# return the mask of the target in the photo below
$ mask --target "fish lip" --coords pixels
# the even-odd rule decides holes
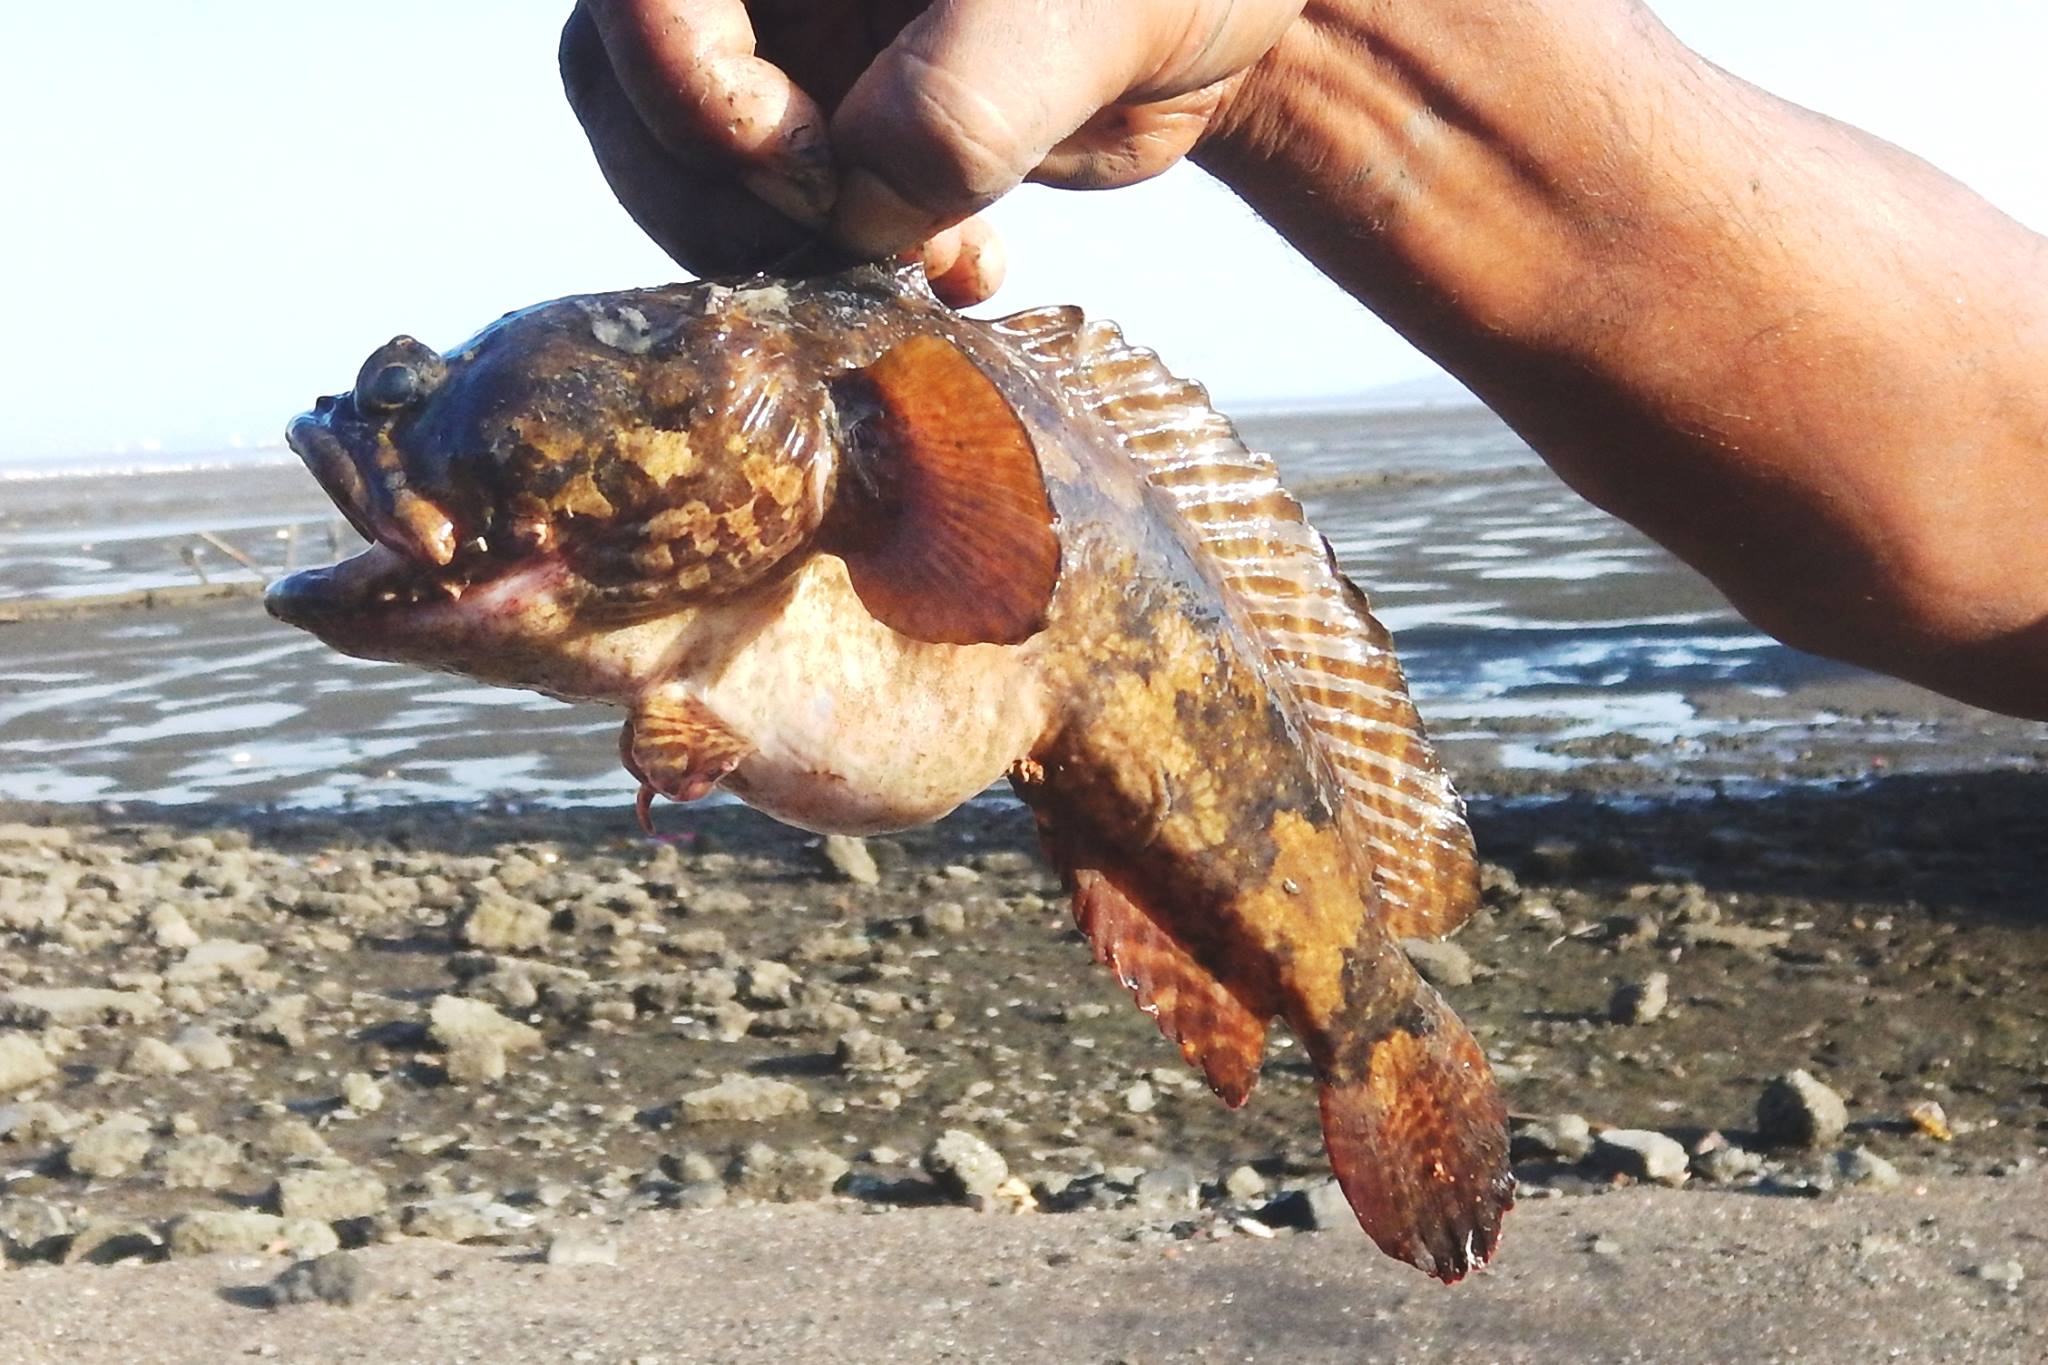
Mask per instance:
[[[298,571],[273,581],[265,591],[263,602],[267,613],[284,623],[322,635],[342,623],[359,619],[363,614],[389,605],[383,594],[396,594],[392,601],[404,601],[427,580],[419,565],[382,543],[373,543],[367,550],[335,564]]]
[[[382,543],[416,560],[446,568],[453,561],[462,538],[453,521],[439,505],[409,486],[402,470],[380,471],[360,446],[337,431],[335,413],[342,411],[343,396],[324,399],[313,411],[298,414],[286,427],[286,442],[363,539]]]
[[[327,415],[336,400],[324,400],[320,409],[301,413],[288,424],[285,435],[287,445],[309,471],[333,503],[362,538],[373,543],[385,538],[379,535],[370,500],[370,492],[360,467],[347,445],[335,432]]]

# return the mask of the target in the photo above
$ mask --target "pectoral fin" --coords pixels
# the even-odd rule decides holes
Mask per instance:
[[[938,337],[924,336],[902,343],[868,367],[843,377],[833,388],[849,453],[823,544],[846,561],[854,590],[876,619],[913,639],[946,644],[1021,643],[1043,628],[1059,574],[1060,550],[1037,456],[1025,425],[990,378],[961,349]]]
[[[701,799],[751,751],[752,746],[723,723],[708,707],[691,698],[649,697],[640,703],[626,721],[620,737],[621,760],[626,768],[641,784],[636,805],[642,828],[652,835],[651,805],[656,794],[684,803]]]

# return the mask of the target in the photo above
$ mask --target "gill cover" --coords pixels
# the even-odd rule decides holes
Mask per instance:
[[[823,547],[844,558],[854,590],[874,618],[914,640],[948,644],[1019,644],[1043,629],[1059,574],[1060,549],[1038,459],[1025,424],[991,379],[957,346],[933,335],[902,342],[865,368],[841,376],[833,385],[847,457],[834,507],[823,529]]]

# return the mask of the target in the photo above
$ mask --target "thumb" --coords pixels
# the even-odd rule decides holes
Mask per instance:
[[[1177,34],[1161,34],[1161,15],[1178,10],[1183,30],[1189,12],[1216,9],[1215,4],[1120,0],[943,0],[922,12],[864,72],[833,116],[830,138],[844,174],[831,224],[832,235],[864,258],[898,255],[992,202],[1023,181],[1054,147],[1104,107],[1152,77]]]

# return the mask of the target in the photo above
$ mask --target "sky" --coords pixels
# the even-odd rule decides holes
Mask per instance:
[[[552,57],[565,0],[202,0],[184,5],[106,0],[91,5],[9,4],[0,16],[0,376],[0,466],[122,451],[195,452],[276,442],[284,421],[318,394],[346,387],[367,352],[400,330],[449,347],[508,309],[564,294],[653,283],[679,276],[613,203],[561,98]],[[1227,408],[1354,394],[1432,374],[1435,367],[1293,255],[1234,198],[1189,168],[1110,195],[1024,190],[994,210],[1012,249],[1012,274],[996,310],[1076,301],[1207,384]],[[2048,5],[2013,0],[1651,0],[1659,17],[1710,59],[1779,94],[1870,129],[1932,160],[2035,229],[2048,231],[2048,164],[2038,138],[2048,119],[2038,62],[2048,46]]]

